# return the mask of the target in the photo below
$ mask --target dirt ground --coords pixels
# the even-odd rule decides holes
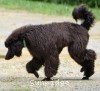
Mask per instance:
[[[95,63],[95,74],[91,77],[89,81],[84,81],[80,79],[83,77],[83,73],[79,72],[81,67],[73,61],[70,57],[68,53],[67,48],[64,48],[62,52],[59,57],[60,57],[60,64],[58,72],[58,74],[52,78],[56,81],[47,82],[43,82],[41,81],[44,77],[44,68],[42,67],[38,72],[40,76],[38,79],[33,76],[35,75],[29,74],[27,73],[25,67],[26,63],[32,58],[25,47],[23,50],[23,55],[19,58],[15,57],[9,61],[4,59],[4,55],[6,54],[7,50],[4,46],[4,42],[8,35],[15,29],[21,26],[29,24],[43,24],[47,23],[54,22],[68,21],[75,22],[72,18],[68,18],[63,16],[50,16],[46,15],[29,13],[30,12],[15,11],[0,9],[0,91],[100,91],[100,60],[99,62],[100,56],[100,22],[96,20],[96,22],[89,32],[90,34],[90,40],[88,46],[89,50],[90,48],[95,50],[97,54],[97,59]]]

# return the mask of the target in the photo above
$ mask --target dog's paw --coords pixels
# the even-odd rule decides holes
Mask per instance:
[[[33,74],[38,78],[39,78],[39,75],[36,70],[35,72],[34,70]]]
[[[89,77],[83,77],[82,80],[89,80]]]
[[[52,81],[52,79],[50,78],[45,78],[41,81]]]

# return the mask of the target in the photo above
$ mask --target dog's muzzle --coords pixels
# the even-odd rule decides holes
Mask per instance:
[[[13,51],[10,50],[12,49],[8,49],[8,51],[5,57],[6,60],[8,60],[14,57],[14,55]]]

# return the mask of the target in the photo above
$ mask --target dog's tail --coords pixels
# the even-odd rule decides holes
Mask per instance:
[[[80,25],[82,26],[88,30],[90,29],[90,26],[91,28],[94,23],[95,18],[92,12],[90,11],[89,10],[85,4],[82,4],[76,8],[75,7],[72,13],[73,18],[77,21],[77,19],[79,19],[84,20],[82,24]]]

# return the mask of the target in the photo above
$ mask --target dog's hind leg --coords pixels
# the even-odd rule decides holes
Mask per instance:
[[[56,75],[58,69],[59,63],[59,59],[58,54],[54,54],[53,52],[53,54],[45,58],[45,64],[44,62],[45,69],[44,69],[46,77],[46,78],[43,79],[43,81],[50,81],[51,80],[51,76],[52,78],[55,74]]]
[[[39,76],[37,72],[41,67],[44,63],[45,62],[41,59],[37,59],[39,58],[34,57],[31,61],[26,64],[26,69],[28,73],[33,73],[38,79]]]
[[[74,45],[70,45],[68,48],[69,53],[72,58],[79,64],[82,66],[81,72],[85,71],[84,72],[84,77],[81,79],[90,79],[88,78],[94,74],[94,61],[96,58],[96,53],[92,50],[86,50],[84,46],[85,45],[72,44]]]
[[[94,74],[94,63],[96,59],[96,53],[92,50],[89,49],[89,50],[86,49],[84,57],[84,62],[81,64],[82,66],[81,72],[85,71],[84,72],[84,77],[81,79],[85,80],[83,79],[90,79],[88,78]]]

